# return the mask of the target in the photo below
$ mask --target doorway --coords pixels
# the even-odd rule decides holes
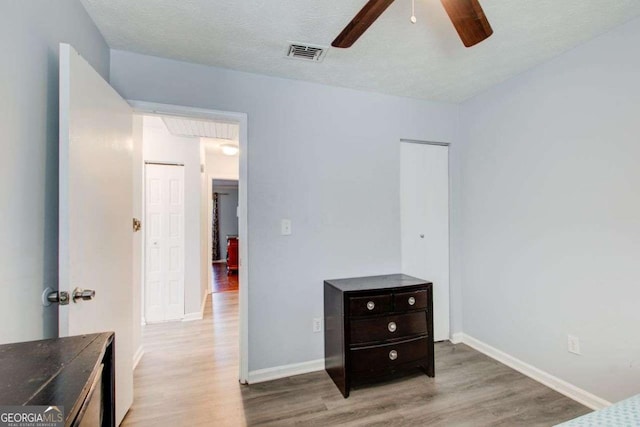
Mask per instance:
[[[191,141],[183,141],[184,144],[196,144],[197,152],[190,168],[186,159],[185,164],[185,196],[190,192],[197,192],[197,217],[191,221],[186,217],[190,211],[188,199],[185,208],[185,238],[189,240],[188,225],[199,224],[197,235],[199,252],[196,258],[200,259],[197,269],[196,281],[201,286],[202,292],[194,297],[203,303],[197,313],[186,312],[184,320],[199,320],[211,313],[211,288],[212,274],[211,263],[212,259],[210,239],[212,180],[210,176],[210,168],[209,155],[212,147],[220,149],[222,144],[235,143],[237,171],[235,177],[238,195],[237,212],[239,247],[239,267],[236,276],[243,285],[237,291],[234,298],[238,313],[238,329],[237,334],[239,351],[238,366],[240,383],[245,383],[248,375],[248,300],[247,296],[249,284],[248,273],[249,260],[247,222],[247,118],[245,114],[216,111],[188,107],[133,101],[129,101],[136,114],[162,119],[173,118],[168,125],[164,122],[163,127],[172,126],[174,133],[180,133],[181,138],[191,138]],[[229,138],[208,138],[212,135],[201,135],[202,129],[214,132],[221,129],[229,128],[232,123],[236,129],[235,141],[228,141]],[[197,177],[189,181],[189,173]],[[188,274],[185,283],[186,288],[189,281]],[[188,302],[185,296],[185,307]],[[185,253],[190,250],[186,246]]]
[[[238,226],[238,181],[229,179],[217,179],[213,178],[211,183],[212,193],[212,207],[211,211],[212,219],[211,223],[212,231],[211,235],[212,239],[211,245],[212,259],[212,274],[211,289],[212,293],[237,291],[239,287],[238,272],[239,249]]]
[[[433,282],[434,341],[448,340],[450,333],[449,300],[449,148],[447,144],[402,140],[400,146],[401,252],[402,273]]]

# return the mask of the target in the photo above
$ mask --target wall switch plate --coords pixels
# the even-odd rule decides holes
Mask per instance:
[[[281,235],[291,235],[292,233],[292,224],[290,219],[282,219],[281,222]]]
[[[313,321],[313,332],[316,333],[322,332],[322,319],[320,318],[314,318]]]
[[[572,335],[568,335],[568,350],[569,352],[574,354],[581,355],[580,346],[580,342],[578,337]]]

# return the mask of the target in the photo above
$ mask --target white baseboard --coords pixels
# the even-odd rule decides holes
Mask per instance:
[[[451,334],[450,341],[453,344],[458,344],[463,342],[463,338],[464,334],[462,332],[459,332]]]
[[[204,313],[206,305],[207,299],[208,299],[210,294],[209,290],[206,290],[202,298],[201,310],[198,312],[186,313],[183,318],[182,321],[186,322],[189,321],[202,320],[204,317]]]
[[[140,345],[135,353],[133,357],[133,370],[135,370],[144,354],[143,346],[141,345]]]
[[[463,343],[525,375],[546,386],[594,410],[604,409],[612,404],[612,403],[548,373],[537,368],[510,355],[489,345],[466,334],[460,333]]]
[[[201,312],[194,312],[190,313],[185,313],[185,314],[182,320],[184,322],[200,320],[204,319],[203,318],[203,316]]]
[[[323,358],[310,361],[299,363],[251,371],[248,373],[248,383],[251,384],[269,381],[288,377],[298,375],[324,370],[325,367]]]

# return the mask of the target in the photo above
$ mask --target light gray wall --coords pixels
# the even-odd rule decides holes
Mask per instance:
[[[41,304],[41,292],[48,286],[56,288],[58,275],[58,54],[60,42],[71,43],[101,75],[108,79],[110,58],[108,46],[78,1],[68,0],[47,1],[41,0],[0,2],[0,114],[2,137],[0,163],[0,207],[2,214],[0,224],[0,335],[0,343],[23,341],[55,336],[57,332],[57,307],[44,308]]]
[[[636,19],[461,105],[461,140],[465,144],[462,168],[462,262],[464,332],[501,350],[607,400],[616,401],[637,392],[640,381],[640,199],[640,54],[640,21]],[[582,357],[567,353],[568,333],[580,337]]]
[[[312,332],[312,317],[323,317],[323,279],[398,272],[400,267],[399,178],[399,138],[453,141],[457,117],[457,106],[388,96],[209,67],[112,50],[111,84],[127,98],[148,101],[248,113],[249,276],[251,281],[249,300],[250,371],[323,358],[323,336]],[[292,219],[293,236],[280,236],[281,218]]]
[[[219,222],[220,244],[220,259],[225,260],[227,255],[226,238],[227,235],[238,235],[238,219],[237,215],[238,197],[238,187],[231,187],[219,186],[217,187],[213,187],[213,191],[221,193],[219,196]]]

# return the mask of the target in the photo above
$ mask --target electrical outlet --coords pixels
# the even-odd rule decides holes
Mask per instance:
[[[322,319],[320,318],[314,318],[313,321],[313,332],[316,333],[322,332]]]
[[[581,355],[580,346],[580,342],[578,337],[572,335],[568,335],[568,350],[569,352],[574,354]]]

